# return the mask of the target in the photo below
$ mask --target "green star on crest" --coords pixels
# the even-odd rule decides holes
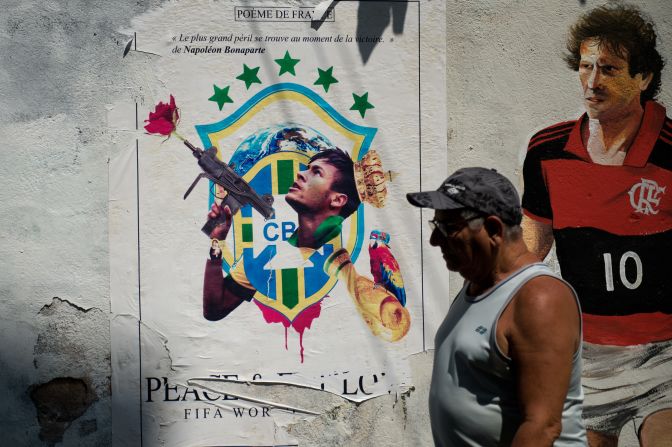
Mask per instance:
[[[364,118],[367,109],[372,109],[375,107],[370,103],[368,101],[368,92],[365,92],[363,95],[359,96],[354,93],[353,94],[354,103],[350,110],[358,110],[362,118]]]
[[[325,91],[327,93],[331,84],[340,82],[332,76],[333,66],[325,70],[321,70],[323,69],[318,68],[318,79],[314,83],[314,85],[322,85]]]
[[[261,82],[257,75],[260,67],[250,68],[244,63],[243,73],[236,77],[236,79],[240,80],[245,82],[246,89],[249,89],[252,84],[257,83],[261,84]]]
[[[279,76],[287,72],[295,76],[296,75],[294,67],[299,63],[300,59],[292,59],[288,51],[286,51],[284,57],[280,59],[273,59],[280,67]]]
[[[216,85],[213,84],[214,90],[215,93],[207,100],[211,101],[216,102],[218,106],[220,111],[221,111],[225,103],[233,103],[233,100],[229,97],[228,92],[230,87],[226,86],[225,88],[221,89]]]

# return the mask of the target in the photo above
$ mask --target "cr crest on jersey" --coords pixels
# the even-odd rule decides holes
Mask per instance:
[[[633,207],[635,211],[647,215],[652,214],[656,214],[659,212],[658,207],[660,203],[661,195],[665,193],[666,187],[662,187],[652,180],[642,178],[641,181],[633,185],[628,192],[631,206]]]

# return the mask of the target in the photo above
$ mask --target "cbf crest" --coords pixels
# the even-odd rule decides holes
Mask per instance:
[[[267,219],[250,205],[246,205],[234,214],[229,241],[222,254],[222,269],[245,286],[256,290],[253,297],[267,322],[282,322],[287,328],[290,324],[302,332],[296,325],[303,317],[311,319],[319,315],[319,305],[336,283],[337,277],[325,273],[325,260],[335,252],[344,249],[351,254],[353,262],[358,258],[364,238],[364,207],[360,204],[357,210],[339,224],[342,230],[334,233],[317,249],[296,246],[292,238],[298,227],[297,213],[284,199],[300,171],[306,169],[312,156],[322,151],[338,147],[347,151],[355,164],[361,161],[369,151],[376,129],[358,125],[347,119],[315,92],[299,84],[281,83],[266,88],[256,94],[228,117],[216,123],[195,126],[204,147],[215,147],[220,158],[248,183],[259,196],[272,195],[274,214]],[[226,193],[212,186],[211,202]]]

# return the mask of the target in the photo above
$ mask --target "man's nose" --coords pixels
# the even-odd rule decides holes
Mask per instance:
[[[297,180],[300,180],[304,182],[306,181],[305,172],[306,174],[307,170],[302,170],[304,171],[298,171],[297,174]]]
[[[592,89],[599,88],[601,79],[599,66],[595,65],[594,65],[591,71],[591,73],[588,79],[588,88]]]

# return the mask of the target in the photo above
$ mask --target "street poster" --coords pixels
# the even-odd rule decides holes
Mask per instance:
[[[435,187],[445,173],[445,121],[442,26],[425,31],[425,18],[440,11],[440,5],[417,2],[261,2],[194,1],[170,2],[133,19],[120,63],[137,64],[138,88],[126,101],[109,106],[110,127],[126,131],[110,161],[110,244],[114,437],[118,445],[293,445],[290,433],[277,427],[320,413],[304,401],[289,402],[253,392],[254,384],[290,386],[360,402],[380,395],[405,393],[414,386],[408,357],[433,347],[430,339],[448,303],[433,304],[426,298],[431,287],[441,288],[443,278],[428,280],[426,244],[428,215],[406,203],[405,193]]]

